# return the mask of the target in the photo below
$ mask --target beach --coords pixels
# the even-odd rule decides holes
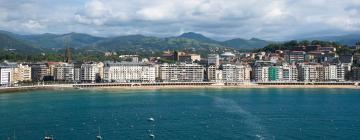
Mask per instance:
[[[98,86],[80,87],[82,88],[77,87],[72,84],[57,84],[55,85],[46,85],[28,86],[8,87],[4,88],[0,88],[0,93],[12,92],[16,92],[32,90],[45,90],[68,89],[75,89],[108,90],[121,90],[126,89],[126,90],[159,89],[218,89],[229,88],[260,89],[272,88],[297,89],[305,89],[309,88],[314,89],[360,89],[360,86],[354,85],[317,85],[313,84],[301,85],[266,85],[250,84],[228,85],[215,85],[217,84],[211,85],[146,85],[124,86]]]

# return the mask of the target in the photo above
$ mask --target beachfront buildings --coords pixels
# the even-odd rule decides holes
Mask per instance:
[[[223,72],[220,68],[219,70],[219,66],[215,65],[209,65],[207,68],[206,72],[207,74],[207,81],[214,82],[222,82]]]
[[[283,63],[282,66],[282,81],[289,82],[294,82],[298,81],[298,71],[297,67],[294,63],[290,64],[286,63]]]
[[[298,69],[299,71],[299,81],[310,82],[314,82],[319,81],[318,79],[320,71],[319,73],[320,69],[321,71],[320,67],[322,67],[321,65],[317,64],[307,64],[301,63],[303,64],[300,64]]]
[[[351,78],[349,79],[356,81],[360,81],[360,67],[353,67],[351,71]]]
[[[0,64],[0,86],[10,86],[11,84],[11,68],[9,66],[3,65]]]
[[[107,82],[155,82],[155,68],[153,65],[144,63],[130,62],[105,62],[103,70],[104,76],[103,80]]]
[[[184,63],[172,64],[165,63],[160,65],[160,70],[159,68],[160,75],[159,79],[164,82],[200,82],[204,81],[204,72],[205,68],[201,65],[194,63],[188,64]]]
[[[97,63],[93,62],[88,62],[90,63],[85,63],[80,66],[80,68],[73,72],[77,74],[74,75],[79,75],[79,78],[76,78],[83,82],[91,82],[100,81],[103,76],[103,70],[104,64],[101,62]]]
[[[49,75],[50,72],[47,65],[43,63],[35,63],[37,64],[32,64],[30,65],[31,69],[31,73],[32,81],[36,82],[39,81],[43,81],[45,76]]]
[[[254,76],[254,80],[258,82],[268,82],[269,80],[269,66],[263,66],[259,65],[254,67],[254,73],[253,71]]]
[[[58,81],[65,81],[70,82],[74,81],[74,64],[64,63],[59,63],[61,64],[57,64],[55,67],[54,75],[54,79]]]
[[[222,81],[225,82],[250,82],[251,67],[249,65],[239,64],[223,64],[225,65],[221,65],[222,73]]]
[[[12,84],[16,84],[20,82],[27,82],[32,81],[31,72],[31,67],[27,65],[21,64],[15,64],[14,67],[10,68],[12,69],[11,77],[13,78],[11,78]]]

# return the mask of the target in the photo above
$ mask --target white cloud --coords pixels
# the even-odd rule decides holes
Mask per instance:
[[[40,22],[32,20],[28,20],[28,21],[22,24],[23,26],[29,30],[33,31],[45,28],[46,26],[41,24]]]
[[[4,4],[0,9],[0,29],[9,30],[18,30],[31,33],[48,32],[62,33],[71,32],[81,32],[107,36],[127,34],[141,34],[163,36],[177,35],[182,32],[192,31],[202,33],[214,37],[223,38],[243,37],[247,38],[256,37],[268,39],[289,39],[298,37],[304,35],[315,35],[340,34],[356,32],[360,31],[360,0],[346,0],[342,1],[328,0],[255,0],[161,0],[89,0],[85,1],[81,0],[68,0],[58,1],[36,0],[21,0],[17,1],[7,0],[2,0]]]

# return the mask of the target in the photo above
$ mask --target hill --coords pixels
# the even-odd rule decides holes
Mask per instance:
[[[161,38],[144,36],[142,35],[130,35],[128,36],[120,36],[106,39],[97,43],[93,45],[88,48],[83,48],[88,50],[100,52],[106,51],[129,52],[134,52],[140,54],[153,54],[158,53],[162,51],[169,50],[178,50],[190,52],[204,53],[213,53],[219,51],[234,50],[218,44],[208,43],[186,38],[180,37]]]
[[[263,40],[255,38],[253,38],[249,40],[238,38],[234,39],[233,39],[225,41],[220,44],[222,44],[226,46],[231,47],[237,49],[249,49],[262,48],[268,45],[269,43],[270,45],[270,42]]]
[[[176,38],[181,38],[190,39],[202,42],[209,43],[219,43],[219,42],[212,39],[204,36],[204,35],[192,32],[189,32],[187,33],[182,34]]]
[[[0,33],[0,50],[3,52],[11,52],[21,54],[40,54],[43,50],[40,48],[35,47],[28,44],[24,42],[6,34],[2,33]]]
[[[318,37],[306,38],[306,40],[318,40],[327,41],[336,42],[340,44],[345,45],[351,46],[355,45],[355,43],[360,41],[360,34],[346,34],[348,35],[332,36],[322,36]]]

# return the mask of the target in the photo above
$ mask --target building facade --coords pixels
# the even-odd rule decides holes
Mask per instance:
[[[218,66],[214,65],[209,65],[207,68],[207,75],[208,81],[213,82],[222,82],[222,70],[220,70]]]
[[[37,64],[33,64],[29,65],[31,66],[31,73],[32,81],[38,82],[39,81],[43,81],[45,76],[48,76],[50,72],[49,71],[48,66],[44,64],[39,63]]]
[[[10,86],[12,81],[11,76],[11,68],[9,67],[4,66],[0,66],[0,86]]]
[[[12,68],[12,80],[13,78],[12,82],[13,84],[21,82],[29,81],[33,81],[32,80],[31,74],[32,75],[31,71],[31,67],[27,65],[19,64],[17,64],[16,67]]]
[[[169,64],[165,63],[161,65],[160,66],[160,80],[166,82],[202,82],[204,79],[204,67],[201,65],[193,63],[191,64],[180,63],[178,64]]]
[[[90,63],[85,63],[81,65],[80,70],[80,80],[83,82],[90,82],[101,81],[103,74],[103,68],[104,64],[102,62],[96,63],[92,62]]]
[[[63,63],[61,64],[56,65],[55,70],[55,74],[54,76],[55,80],[60,81],[74,81],[74,64]]]
[[[269,80],[269,66],[255,66],[254,69],[254,80],[258,82],[268,82]]]
[[[222,81],[225,82],[250,82],[251,68],[249,65],[236,64],[225,64],[221,66],[222,68]]]
[[[220,58],[218,54],[209,54],[208,57],[208,65],[212,65],[219,66],[220,64]]]
[[[155,68],[153,65],[149,64],[142,63],[126,62],[120,62],[114,63],[110,62],[106,62],[104,65],[104,76],[103,80],[109,82],[155,82],[156,77],[155,76]]]

